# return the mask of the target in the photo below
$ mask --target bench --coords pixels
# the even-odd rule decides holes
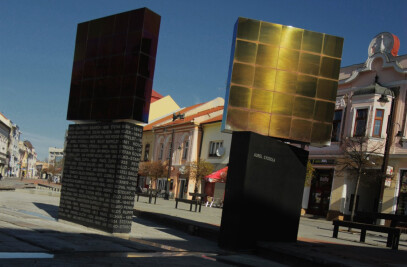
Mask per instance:
[[[361,223],[346,221],[334,220],[333,223],[334,227],[333,234],[333,238],[338,238],[339,226],[360,229],[361,231],[360,242],[365,242],[366,232],[367,231],[379,232],[388,234],[387,242],[386,246],[396,250],[398,249],[399,241],[400,239],[401,229],[397,228],[382,226],[369,224]]]
[[[355,220],[359,220],[363,222],[375,223],[377,219],[384,219],[390,221],[390,227],[397,227],[402,226],[400,227],[406,226],[407,222],[407,215],[393,214],[381,213],[361,212],[356,212],[355,215]]]
[[[195,212],[197,212],[197,208],[199,205],[199,212],[201,212],[201,201],[199,200],[192,200],[177,198],[175,198],[176,203],[175,207],[177,210],[178,204],[178,202],[181,202],[190,204],[190,211],[192,211],[192,206],[195,205]]]
[[[144,197],[148,197],[149,199],[149,204],[151,204],[153,196],[154,198],[154,204],[156,204],[157,195],[157,191],[155,190],[150,190],[146,192],[144,192],[136,193],[137,197],[137,202],[139,201],[139,197],[141,196]]]

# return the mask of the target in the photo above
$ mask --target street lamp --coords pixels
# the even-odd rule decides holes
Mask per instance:
[[[379,99],[377,101],[384,104],[390,102],[386,93],[388,90],[392,98],[391,102],[390,111],[388,118],[388,122],[386,132],[386,138],[382,164],[381,169],[381,183],[379,200],[378,211],[380,214],[382,211],[383,200],[384,190],[384,186],[386,177],[389,158],[389,151],[391,146],[394,133],[394,128],[393,126],[394,122],[394,118],[393,114],[395,109],[395,101],[396,97],[394,91],[391,89],[386,88]],[[382,220],[379,224],[383,224]]]
[[[164,198],[165,200],[169,200],[169,186],[171,178],[172,159],[173,148],[174,144],[174,135],[175,131],[173,128],[172,133],[170,146],[169,157],[168,172],[167,177],[166,188]],[[185,118],[185,114],[178,113],[180,114],[173,113],[173,121],[175,121],[177,119],[183,119]]]

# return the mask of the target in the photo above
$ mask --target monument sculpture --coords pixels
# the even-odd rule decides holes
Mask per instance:
[[[148,117],[161,16],[146,8],[142,8],[78,24],[68,108],[67,119],[78,123],[69,126],[68,133],[59,214],[60,219],[103,230],[114,234],[129,233],[131,226],[137,175],[141,152],[142,127],[135,123],[140,122],[148,122]]]
[[[235,25],[222,126],[222,131],[233,133],[219,243],[222,247],[235,248],[251,248],[259,241],[295,241],[297,236],[308,151],[288,144],[285,142],[322,147],[330,145],[333,118],[343,42],[343,38],[293,27],[245,18],[239,18]]]

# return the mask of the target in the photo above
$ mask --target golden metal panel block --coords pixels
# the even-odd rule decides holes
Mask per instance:
[[[273,92],[265,90],[258,89],[254,89],[252,90],[251,103],[250,107],[251,109],[270,113],[271,111],[271,107],[273,100]]]
[[[314,120],[315,120],[323,122],[328,122],[332,123],[334,112],[335,107],[335,103],[331,102],[320,101],[316,101],[314,115]]]
[[[278,46],[280,45],[281,35],[282,29],[282,25],[265,22],[261,22],[260,30],[260,34],[259,41],[265,43]]]
[[[300,54],[299,64],[298,71],[307,74],[314,75],[318,75],[319,71],[320,63],[321,56],[307,53],[305,53],[304,52]]]
[[[254,64],[256,60],[257,50],[257,44],[255,43],[238,40],[237,41],[235,51],[235,59],[239,61],[250,63]]]
[[[295,97],[293,108],[293,112],[292,115],[298,117],[309,119],[312,119],[313,117],[315,102],[315,100],[310,98],[300,97]]]
[[[342,52],[343,42],[343,38],[325,34],[324,40],[323,53],[323,54],[334,57],[341,58]]]
[[[276,74],[277,70],[270,68],[256,67],[255,70],[255,74],[253,86],[257,88],[260,88],[268,90],[274,90],[275,86]]]
[[[230,90],[229,99],[229,105],[233,107],[249,108],[250,106],[251,101],[252,89],[246,87],[236,86],[231,86]]]
[[[299,55],[300,55],[299,51],[292,50],[290,49],[280,48],[279,56],[278,61],[278,69],[292,71],[297,71],[298,67],[299,59]]]
[[[289,26],[283,26],[282,31],[282,35],[280,45],[282,47],[293,49],[300,49],[301,47],[303,31],[305,31],[302,29]]]
[[[246,130],[287,140],[308,143],[315,146],[325,146],[330,144],[331,127],[334,112],[341,58],[343,38],[287,26],[243,18],[239,18],[236,24],[231,67],[229,72],[224,121],[221,128],[227,131],[242,131]]]
[[[297,140],[304,142],[310,142],[312,126],[312,121],[297,119],[293,118],[292,121],[291,126],[290,137],[296,140]]]
[[[317,88],[317,97],[331,101],[335,101],[336,99],[336,94],[338,83],[337,81],[322,79],[318,79]]]
[[[340,64],[341,60],[327,57],[322,57],[322,58],[319,75],[326,78],[337,79],[338,79],[340,70]]]
[[[251,131],[264,135],[268,135],[268,131],[270,122],[270,114],[266,113],[256,112],[250,112],[249,116],[248,129],[250,131]]]
[[[316,93],[317,81],[318,79],[314,77],[305,75],[298,75],[297,80],[297,88],[296,93],[303,96],[314,97],[315,97]]]
[[[272,114],[270,122],[269,135],[270,136],[279,137],[288,139],[291,126],[291,117],[289,116],[281,116],[273,114]]]
[[[292,109],[294,97],[293,95],[284,94],[278,93],[274,93],[274,95],[272,107],[272,113],[275,113],[283,115],[291,115],[292,113]]]
[[[332,128],[332,123],[324,123],[314,122],[312,128],[311,138],[311,142],[315,145],[322,146],[326,146],[330,145],[331,136]]]
[[[298,74],[289,72],[281,71],[277,71],[276,77],[275,90],[275,91],[288,93],[295,94],[295,93],[297,89],[297,75]]]
[[[247,131],[248,127],[249,116],[249,112],[247,110],[243,110],[230,107],[227,114],[226,129],[236,131]]]
[[[238,20],[237,33],[237,38],[245,39],[247,40],[258,41],[259,37],[260,22],[261,21],[244,18],[239,18]]]
[[[316,32],[305,30],[304,31],[303,36],[302,45],[301,49],[306,51],[318,53],[321,53],[323,42],[324,34]]]
[[[234,83],[247,86],[252,86],[254,77],[254,66],[249,65],[245,64],[235,63],[233,65],[232,80],[231,78],[232,83]]]
[[[268,67],[273,67],[273,68],[277,67],[277,65],[279,54],[279,47],[277,46],[270,46],[259,44],[258,47],[256,60],[256,64]]]

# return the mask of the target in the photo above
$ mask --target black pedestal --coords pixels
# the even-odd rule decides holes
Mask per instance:
[[[111,233],[129,233],[131,228],[138,167],[141,151],[142,126],[122,122],[120,123],[86,124],[77,124],[69,126],[63,175],[60,205],[58,218]]]
[[[233,132],[227,182],[220,232],[219,243],[221,247],[233,249],[247,249],[256,247],[256,241],[296,242],[297,237],[301,206],[304,186],[308,152],[302,149],[288,145],[275,139],[250,132]]]

